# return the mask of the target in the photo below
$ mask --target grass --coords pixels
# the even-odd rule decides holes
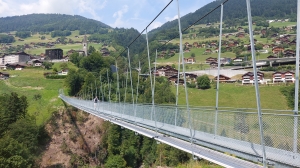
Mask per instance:
[[[237,84],[227,84],[221,83],[219,91],[219,106],[225,107],[244,108],[256,108],[256,103],[255,90],[254,86],[250,85],[244,86]],[[280,87],[281,88],[285,86],[268,86],[262,85],[261,87],[260,85],[261,106],[264,109],[271,109],[286,110],[290,108],[288,108],[286,99],[280,91]],[[203,90],[192,88],[188,88],[189,104],[193,106],[215,106],[216,102],[216,90],[214,89]],[[179,88],[179,98],[178,103],[184,106],[185,102],[185,95],[184,89],[181,85]],[[172,88],[173,93],[176,93],[176,88],[174,85]]]
[[[10,75],[12,77],[5,81],[0,81],[0,94],[14,92],[19,93],[17,94],[26,96],[29,103],[28,112],[31,115],[37,116],[37,123],[38,125],[42,124],[51,117],[53,111],[57,110],[59,108],[63,105],[61,100],[58,97],[58,90],[64,87],[64,80],[60,79],[47,79],[43,77],[43,72],[49,72],[49,70],[44,70],[41,68],[26,68],[21,71],[7,71]],[[33,100],[33,96],[39,94],[43,97],[39,100]],[[55,63],[53,67],[55,67],[59,70],[61,69],[60,66],[61,63]],[[68,68],[75,68],[75,66],[68,62]]]

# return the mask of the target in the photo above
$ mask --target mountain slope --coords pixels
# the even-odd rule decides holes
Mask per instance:
[[[297,12],[297,0],[251,0],[252,16],[258,16],[268,18],[284,18]],[[238,18],[244,18],[247,16],[246,1],[244,0],[229,0],[224,6],[224,21],[226,21]],[[192,24],[203,16],[222,3],[225,0],[217,0],[210,3],[199,9],[193,13],[189,13],[181,18],[181,23],[183,30],[187,27]],[[220,17],[220,9],[218,9],[212,13],[198,23],[203,23],[214,22],[219,21]],[[178,24],[177,20],[173,20],[164,24],[160,27],[149,32],[152,34],[161,30],[168,29],[177,28]]]
[[[69,31],[78,30],[85,30],[87,31],[92,30],[96,30],[102,28],[109,28],[111,27],[99,21],[94,20],[92,19],[88,19],[84,17],[76,15],[72,16],[73,15],[57,14],[28,14],[30,15],[25,15],[8,17],[0,18],[1,27],[0,28],[0,32],[19,31],[45,32],[49,32],[55,30],[71,30]]]

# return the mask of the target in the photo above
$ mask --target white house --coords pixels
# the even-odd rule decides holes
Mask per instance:
[[[59,70],[58,75],[68,75],[68,69],[64,69],[60,71]]]
[[[294,83],[295,82],[294,73],[295,72],[287,71],[285,72],[277,72],[273,73],[273,83],[279,83],[281,82],[286,83],[290,82]]]

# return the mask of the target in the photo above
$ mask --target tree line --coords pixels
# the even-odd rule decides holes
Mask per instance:
[[[27,97],[23,96],[19,96],[16,92],[11,92],[10,94],[6,93],[0,96],[0,155],[0,167],[7,168],[14,167],[18,168],[27,167],[33,167],[36,159],[40,152],[42,147],[45,143],[49,137],[45,130],[43,125],[41,126],[37,126],[35,117],[28,114],[27,112],[28,104]]]

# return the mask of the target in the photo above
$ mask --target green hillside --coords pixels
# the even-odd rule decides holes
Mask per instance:
[[[10,78],[7,80],[0,80],[0,94],[13,92],[17,92],[19,95],[23,95],[27,97],[29,104],[28,110],[30,114],[38,116],[37,119],[37,124],[42,124],[51,117],[51,114],[63,105],[61,100],[58,97],[58,90],[64,87],[64,79],[47,79],[42,75],[46,72],[49,72],[49,70],[45,70],[41,68],[26,68],[21,71],[12,70],[4,71],[10,74]],[[60,71],[60,63],[55,63],[53,67]],[[37,100],[33,99],[35,95],[41,95],[41,99]],[[76,68],[72,63],[68,63],[68,68]]]
[[[102,28],[109,28],[111,27],[99,21],[94,20],[83,17],[78,15],[54,14],[28,14],[30,15],[25,15],[8,17],[4,17],[0,18],[1,25],[0,32],[20,31],[43,32],[50,32],[56,30],[68,30],[72,31],[77,30],[82,30],[94,33],[95,32]]]

